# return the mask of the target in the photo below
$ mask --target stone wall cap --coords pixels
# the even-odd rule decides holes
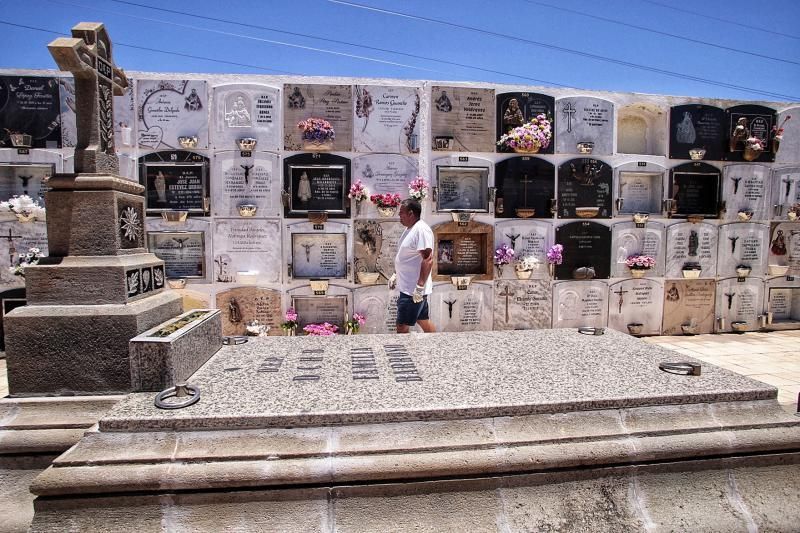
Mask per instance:
[[[59,174],[46,179],[46,185],[52,189],[57,190],[109,190],[140,195],[145,191],[144,186],[132,181],[118,177],[106,174]]]

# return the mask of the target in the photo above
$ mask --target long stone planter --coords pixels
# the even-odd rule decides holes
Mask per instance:
[[[186,312],[131,339],[129,346],[132,382],[134,391],[160,391],[188,378],[214,354],[222,347],[222,335],[221,314],[219,310],[201,309]]]

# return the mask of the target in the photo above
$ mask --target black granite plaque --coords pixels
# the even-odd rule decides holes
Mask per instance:
[[[674,202],[674,216],[683,217],[690,215],[701,215],[707,218],[719,218],[719,197],[721,173],[719,169],[704,163],[696,162],[681,165],[669,170],[671,175],[669,196]]]
[[[443,166],[436,166],[437,178],[437,211],[444,211],[489,212],[488,187],[489,167]]]
[[[32,135],[32,148],[62,148],[59,87],[57,79],[48,77],[8,76],[0,76],[0,147],[12,147],[10,132]]]
[[[691,104],[672,107],[670,111],[670,138],[669,157],[673,159],[690,159],[689,150],[695,148],[706,149],[704,160],[723,160],[727,145],[728,136],[726,127],[727,119],[724,109],[706,105]]]
[[[206,274],[205,259],[205,241],[203,232],[149,232],[148,237],[148,249],[165,262],[166,276],[170,278],[204,278]]]
[[[746,137],[756,137],[764,141],[765,149],[756,159],[750,161],[769,162],[774,161],[775,155],[772,150],[773,127],[776,123],[776,111],[768,107],[757,105],[738,105],[725,110],[727,117],[728,150],[725,155],[725,160],[732,161],[745,161],[743,156],[745,144],[744,139],[736,134],[736,128],[740,123],[746,127]]]
[[[498,142],[502,135],[541,114],[546,115],[552,121],[554,116],[555,100],[551,96],[535,93],[513,92],[511,93],[503,93],[496,96],[497,111],[496,116],[496,132]],[[551,139],[549,146],[545,149],[541,149],[538,153],[552,154],[555,146],[555,139]],[[514,151],[504,146],[498,146],[496,151],[507,153]]]
[[[611,167],[599,160],[590,158],[578,158],[567,161],[560,166],[558,172],[558,218],[612,218],[612,189],[613,173]]]
[[[335,218],[350,217],[350,201],[347,196],[350,187],[351,161],[347,158],[330,154],[313,153],[315,154],[301,154],[286,158],[284,162],[284,190],[288,197],[285,207],[285,217],[302,218],[313,212],[324,212]]]
[[[564,249],[562,254],[563,260],[562,264],[555,267],[555,279],[583,279],[602,278],[606,279],[610,277],[611,243],[612,233],[611,228],[599,223],[588,221],[577,221],[557,227],[555,231],[555,242],[562,245]]]
[[[520,216],[519,210],[534,209],[533,218],[552,218],[551,205],[555,195],[555,169],[553,164],[541,158],[526,156],[519,156],[507,159],[498,163],[495,168],[495,181],[497,189],[497,197],[495,209],[495,216],[499,218],[514,218]],[[526,215],[529,213],[521,212]]]
[[[148,214],[170,210],[185,211],[202,215],[208,211],[209,186],[208,179],[209,159],[199,154],[186,151],[163,151],[149,154],[140,158],[140,181],[145,187],[145,201]]]

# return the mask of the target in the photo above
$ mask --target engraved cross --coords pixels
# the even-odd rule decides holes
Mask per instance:
[[[509,290],[509,285],[506,284],[503,291],[498,294],[505,297],[505,320],[507,324],[509,320],[509,297],[515,294]]]
[[[573,123],[573,119],[576,112],[574,105],[570,101],[563,106],[562,110],[567,120],[567,132],[570,133],[572,132]]]
[[[7,240],[9,245],[9,265],[13,266],[14,259],[14,255],[17,251],[14,245],[14,239],[22,238],[22,236],[16,236],[12,234],[12,230],[10,228],[8,231],[8,235],[0,235],[0,238]]]

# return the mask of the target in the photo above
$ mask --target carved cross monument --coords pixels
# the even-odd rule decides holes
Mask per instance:
[[[75,80],[77,131],[78,138],[75,150],[75,173],[104,174],[118,175],[119,162],[114,150],[113,127],[113,95],[121,95],[129,83],[123,71],[113,64],[111,43],[103,24],[82,22],[72,28],[72,38],[58,38],[47,46],[59,68],[72,73]]]

